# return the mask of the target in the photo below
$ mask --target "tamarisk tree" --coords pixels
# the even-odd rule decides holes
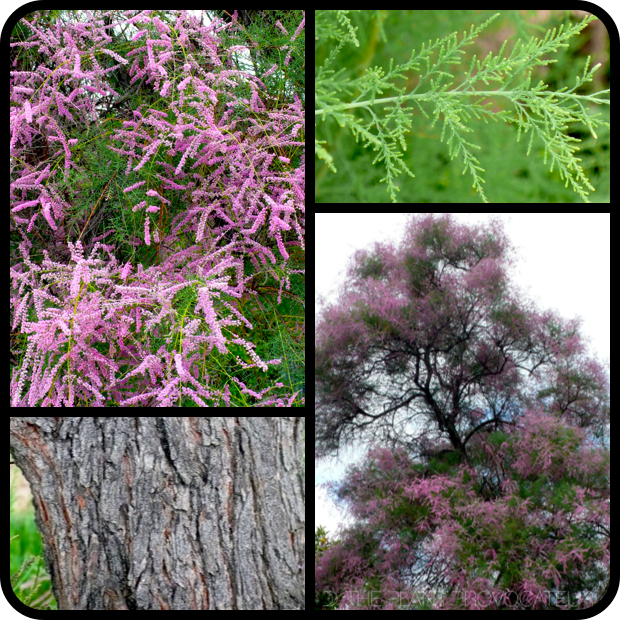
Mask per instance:
[[[577,156],[579,139],[569,134],[569,125],[581,123],[596,140],[596,127],[609,125],[589,112],[588,106],[609,105],[608,90],[593,93],[588,89],[600,64],[591,68],[589,57],[571,86],[554,91],[532,76],[536,68],[558,62],[551,56],[564,48],[597,17],[589,14],[582,22],[548,31],[541,39],[532,37],[527,43],[517,42],[508,53],[506,40],[497,54],[490,53],[483,59],[464,60],[466,50],[500,14],[495,14],[478,26],[474,26],[461,37],[455,32],[416,47],[406,62],[398,64],[391,60],[388,67],[368,66],[376,49],[387,42],[386,29],[404,23],[412,22],[407,34],[399,31],[390,34],[390,39],[404,45],[404,37],[415,36],[415,24],[434,11],[373,11],[317,10],[315,47],[320,63],[315,74],[315,117],[318,123],[315,153],[334,173],[338,170],[332,152],[336,138],[327,121],[334,120],[367,148],[377,153],[372,164],[381,163],[385,170],[384,181],[392,202],[396,202],[397,178],[402,173],[415,177],[404,156],[415,115],[419,113],[428,121],[421,126],[422,137],[428,137],[437,123],[441,123],[441,141],[446,141],[450,159],[461,159],[464,173],[471,176],[472,186],[483,202],[489,202],[483,189],[485,170],[474,153],[481,148],[467,135],[473,132],[471,119],[508,123],[518,126],[517,141],[526,137],[528,157],[534,142],[544,144],[544,163],[559,171],[561,179],[587,203],[589,191],[595,191]],[[352,24],[372,24],[372,37],[367,37],[365,46],[360,45],[358,27]],[[360,47],[358,56],[348,56],[347,48]],[[359,77],[351,78],[350,71],[355,71]]]
[[[260,329],[268,316],[303,314],[303,254],[305,250],[304,105],[287,76],[292,58],[297,72],[303,63],[304,12],[296,10],[272,19],[271,27],[252,37],[255,55],[269,46],[282,56],[258,76],[248,67],[237,68],[241,48],[233,44],[242,29],[234,10],[229,24],[184,10],[39,11],[21,19],[11,32],[10,111],[10,233],[11,407],[196,406],[290,406],[302,403],[303,363],[285,356],[295,338],[284,322],[278,323],[278,339]],[[274,315],[264,304],[264,292],[273,300]]]
[[[341,540],[326,551],[316,562],[316,592],[332,591],[341,601],[341,609],[576,609],[594,605],[606,591],[609,571],[609,376],[602,364],[589,357],[577,322],[534,307],[510,282],[507,273],[512,251],[498,221],[485,228],[457,225],[450,216],[423,214],[412,217],[400,246],[376,244],[373,251],[357,251],[350,265],[347,282],[337,303],[323,306],[316,328],[316,446],[318,458],[336,454],[339,448],[356,440],[369,445],[368,457],[331,489],[336,499],[348,507],[356,524],[339,533]]]

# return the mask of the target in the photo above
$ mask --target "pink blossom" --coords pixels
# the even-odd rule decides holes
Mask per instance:
[[[149,11],[114,12],[114,25],[132,36],[121,49],[99,21],[67,20],[52,28],[35,12],[27,23],[32,35],[27,41],[11,41],[12,51],[47,59],[30,67],[12,65],[10,78],[11,238],[17,239],[11,258],[11,324],[23,340],[18,369],[11,370],[11,406],[168,406],[187,398],[199,406],[231,405],[231,394],[226,385],[213,385],[203,379],[205,355],[214,349],[235,365],[240,347],[245,353],[239,365],[269,371],[280,359],[262,359],[251,339],[252,324],[244,314],[244,268],[270,265],[281,293],[293,274],[289,264],[294,247],[305,247],[305,143],[299,132],[306,114],[298,96],[278,109],[266,109],[258,95],[266,87],[255,74],[228,66],[217,21],[207,26],[180,10],[172,10],[175,44],[171,39],[171,26]],[[85,211],[87,190],[78,185],[67,191],[67,175],[83,175],[83,138],[76,129],[106,121],[103,110],[126,92],[109,78],[124,66],[130,84],[149,87],[169,101],[125,110],[101,139],[101,170],[121,168],[112,185],[123,193],[116,214],[132,232],[122,249],[115,245],[120,236],[109,221],[104,234],[83,234],[75,244],[65,244],[66,238],[76,239],[91,215],[91,225],[103,210],[93,202],[74,237],[75,213]],[[253,391],[258,406],[289,406],[300,399],[275,379],[268,390]],[[175,290],[182,283],[196,291],[195,307],[179,310]],[[259,215],[268,197],[278,208],[271,223]],[[252,89],[254,113],[240,109],[246,88]],[[46,159],[32,163],[33,144],[44,145],[36,148]],[[192,52],[178,62],[179,45]],[[205,234],[206,226],[217,223],[217,234]]]

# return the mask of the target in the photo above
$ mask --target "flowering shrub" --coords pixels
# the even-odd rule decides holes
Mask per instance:
[[[235,15],[229,24],[216,19],[207,26],[186,11],[134,11],[83,12],[76,20],[50,20],[43,11],[24,18],[12,34],[10,83],[11,213],[11,329],[21,357],[11,371],[11,406],[301,406],[305,399],[270,373],[283,359],[263,359],[251,339],[250,307],[266,312],[257,293],[270,291],[280,304],[303,303],[305,235],[305,105],[295,91],[273,97],[274,87],[286,88],[289,62],[303,55],[304,16],[297,10],[298,23],[276,23],[281,61],[262,73],[236,67],[235,49],[224,45],[240,28]],[[104,157],[94,175],[108,173],[100,192],[89,172]],[[115,228],[102,229],[100,222],[107,210]],[[234,375],[255,376],[256,390]],[[273,377],[266,385],[255,372]],[[132,33],[121,43],[117,32]],[[126,102],[140,102],[127,110]],[[110,234],[117,243],[105,243]]]

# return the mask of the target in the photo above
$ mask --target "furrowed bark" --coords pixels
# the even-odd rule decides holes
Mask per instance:
[[[245,610],[305,609],[305,485],[302,472],[303,462],[302,417],[246,418],[223,417],[175,418],[22,417],[10,419],[10,446],[16,462],[31,485],[38,527],[44,540],[45,556],[59,610],[103,609]]]

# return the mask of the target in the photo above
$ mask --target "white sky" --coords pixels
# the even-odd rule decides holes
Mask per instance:
[[[504,220],[505,232],[515,247],[517,259],[513,281],[526,291],[540,309],[555,309],[567,320],[578,316],[583,319],[582,333],[591,340],[591,351],[602,362],[610,361],[610,213],[604,213],[525,213],[490,214],[486,213],[455,213],[455,220],[465,223],[487,222],[494,214]],[[343,280],[347,261],[356,249],[369,247],[376,241],[400,241],[402,231],[409,214],[362,214],[320,213],[316,216],[316,291],[335,301],[335,289]],[[315,485],[315,525],[324,525],[332,535],[343,519],[337,509],[327,498],[324,491]],[[348,463],[358,460],[361,455],[354,448],[346,451],[339,461],[327,461],[315,468],[315,483],[340,479]]]

